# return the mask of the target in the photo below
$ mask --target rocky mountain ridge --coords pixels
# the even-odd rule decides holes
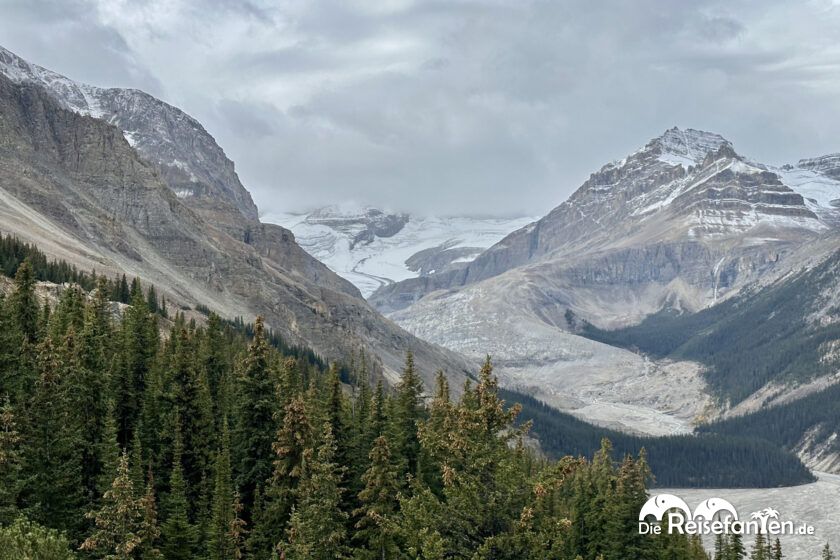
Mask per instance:
[[[699,364],[686,360],[655,360],[593,340],[582,340],[569,322],[570,313],[605,328],[634,324],[663,309],[692,313],[728,299],[745,287],[773,280],[804,264],[803,250],[835,247],[836,209],[830,202],[840,196],[840,182],[806,167],[791,166],[785,173],[741,157],[729,142],[718,135],[699,131],[671,129],[624,159],[602,166],[569,199],[536,222],[512,233],[463,268],[401,282],[379,289],[369,300],[412,333],[472,357],[492,352],[504,383],[592,421],[633,429],[664,432],[690,429],[693,422],[719,414],[720,408]]]
[[[61,106],[74,112],[103,120],[119,128],[129,143],[146,160],[152,163],[169,186],[186,204],[212,221],[223,224],[234,231],[244,231],[249,223],[258,222],[257,207],[237,176],[233,163],[199,122],[179,109],[136,89],[102,88],[74,81],[60,74],[31,63],[0,46],[0,73],[16,83],[32,83],[42,86]]]
[[[233,235],[227,224],[214,222],[202,208],[191,207],[162,179],[157,166],[146,161],[117,128],[105,121],[65,109],[44,87],[27,82],[18,84],[0,75],[0,228],[36,245],[52,257],[65,259],[81,268],[107,274],[125,273],[156,285],[169,300],[188,305],[203,304],[228,317],[264,315],[270,326],[290,343],[307,346],[328,359],[343,358],[360,349],[378,357],[377,370],[389,381],[397,380],[406,350],[412,349],[429,384],[436,368],[445,369],[458,387],[468,366],[461,357],[415,338],[378,314],[364,302],[356,288],[302,250],[288,230],[275,225],[250,222],[247,237]]]

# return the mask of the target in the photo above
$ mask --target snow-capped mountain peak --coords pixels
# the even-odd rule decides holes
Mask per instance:
[[[668,130],[661,136],[651,141],[646,148],[657,152],[660,161],[674,165],[682,165],[686,168],[690,166],[701,165],[709,153],[715,152],[724,146],[732,148],[732,143],[718,134],[689,128],[682,130],[675,127]]]
[[[162,176],[176,194],[192,207],[217,222],[226,216],[234,225],[241,220],[241,216],[230,217],[231,213],[219,209],[220,202],[236,211],[249,220],[257,220],[258,213],[250,195],[240,182],[234,170],[234,165],[214,139],[198,121],[183,111],[137,89],[103,88],[82,83],[27,61],[0,46],[0,73],[17,83],[28,83],[40,86],[63,107],[77,113],[104,120],[122,130],[127,141],[146,160],[157,166]]]

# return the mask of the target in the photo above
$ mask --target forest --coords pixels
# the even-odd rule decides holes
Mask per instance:
[[[211,312],[204,321],[188,320],[173,305],[167,315],[150,310],[151,289],[132,281],[128,306],[112,301],[114,282],[91,274],[95,287],[89,291],[75,283],[63,285],[53,299],[38,293],[35,269],[25,257],[0,302],[0,556],[4,558],[73,559],[334,559],[413,558],[620,560],[625,559],[707,559],[699,540],[678,535],[639,535],[635,524],[652,476],[646,453],[617,452],[606,438],[594,453],[567,455],[551,460],[533,450],[526,438],[532,422],[520,420],[521,404],[506,405],[488,358],[473,381],[453,392],[440,371],[433,394],[427,396],[409,351],[400,382],[391,389],[370,374],[370,358],[360,351],[342,364],[327,364],[310,353],[287,347],[257,319],[253,325],[224,321]],[[745,557],[727,544],[724,559]]]

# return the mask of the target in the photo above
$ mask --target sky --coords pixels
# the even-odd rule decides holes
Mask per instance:
[[[264,213],[300,211],[336,203],[353,202],[424,214],[542,215],[561,202],[601,165],[627,155],[672,126],[698,128],[724,134],[741,154],[774,165],[840,150],[840,2],[832,0],[759,1],[677,0],[481,0],[0,0],[0,44],[29,60],[77,80],[101,86],[140,88],[186,111],[200,121],[235,162],[238,173]]]

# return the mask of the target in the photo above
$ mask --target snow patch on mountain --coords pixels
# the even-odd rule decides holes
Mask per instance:
[[[302,247],[337,273],[357,286],[366,298],[382,285],[439,271],[442,267],[463,265],[470,262],[483,251],[499,241],[508,234],[534,221],[534,217],[500,218],[496,217],[438,216],[424,217],[386,212],[370,206],[344,205],[326,207],[306,214],[276,213],[263,216],[263,221],[280,225],[291,230]]]

